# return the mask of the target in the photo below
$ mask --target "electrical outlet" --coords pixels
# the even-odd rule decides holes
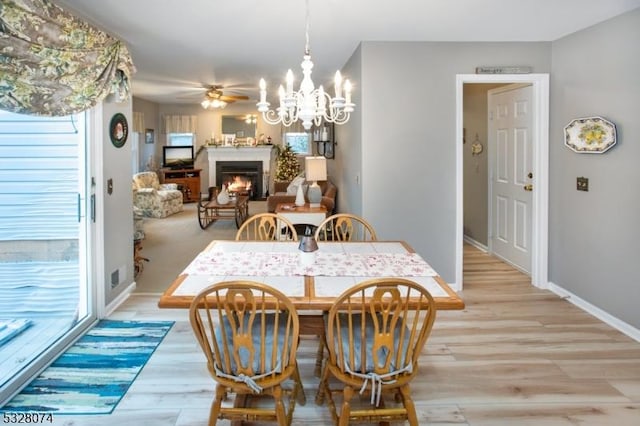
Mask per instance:
[[[111,273],[111,288],[112,288],[116,287],[119,283],[120,278],[119,277],[119,270],[117,269]]]
[[[589,189],[589,179],[585,177],[577,177],[577,190],[580,191],[588,191]]]
[[[127,275],[127,270],[126,266],[123,265],[118,268],[111,273],[111,287],[112,289],[123,283]]]

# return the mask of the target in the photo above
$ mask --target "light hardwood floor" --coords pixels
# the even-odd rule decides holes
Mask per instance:
[[[533,288],[527,276],[470,246],[465,246],[464,296],[467,307],[464,311],[438,312],[433,332],[422,357],[420,374],[414,382],[413,390],[421,425],[595,425],[640,426],[640,344],[551,293]],[[203,358],[190,329],[185,310],[158,310],[156,296],[135,295],[111,316],[115,319],[171,319],[177,322],[111,416],[57,416],[54,424],[98,426],[105,425],[193,426],[206,424],[214,383],[207,373]],[[299,363],[307,397],[307,406],[296,406],[294,425],[330,425],[328,409],[313,402],[318,380],[313,374],[316,340],[304,338],[299,349]]]

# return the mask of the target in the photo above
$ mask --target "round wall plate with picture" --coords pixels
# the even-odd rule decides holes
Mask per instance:
[[[128,124],[125,115],[121,113],[116,113],[112,118],[110,122],[109,131],[110,139],[113,145],[118,148],[124,146],[128,136]]]

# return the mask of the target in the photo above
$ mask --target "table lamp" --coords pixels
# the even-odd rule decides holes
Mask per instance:
[[[305,157],[305,174],[307,181],[311,181],[313,182],[308,189],[307,194],[310,203],[310,207],[320,207],[320,202],[322,198],[322,192],[320,187],[317,183],[317,181],[327,180],[327,175],[326,158],[322,156],[315,157]]]

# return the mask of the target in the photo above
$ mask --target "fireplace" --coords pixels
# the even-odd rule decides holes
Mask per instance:
[[[216,181],[219,186],[226,185],[230,191],[249,196],[252,200],[264,198],[263,189],[263,165],[262,161],[216,161]]]
[[[254,198],[264,198],[269,190],[269,171],[272,164],[275,160],[275,150],[273,146],[269,145],[259,145],[257,146],[221,147],[207,147],[208,166],[208,187],[216,186],[220,187],[222,183],[222,177],[218,164],[229,165],[234,167],[239,166],[243,166],[241,170],[235,169],[229,171],[231,172],[240,172],[247,171],[251,172],[246,176],[251,176],[252,180],[256,179],[254,187]],[[261,162],[261,167],[256,164]],[[247,165],[251,170],[246,169]]]

